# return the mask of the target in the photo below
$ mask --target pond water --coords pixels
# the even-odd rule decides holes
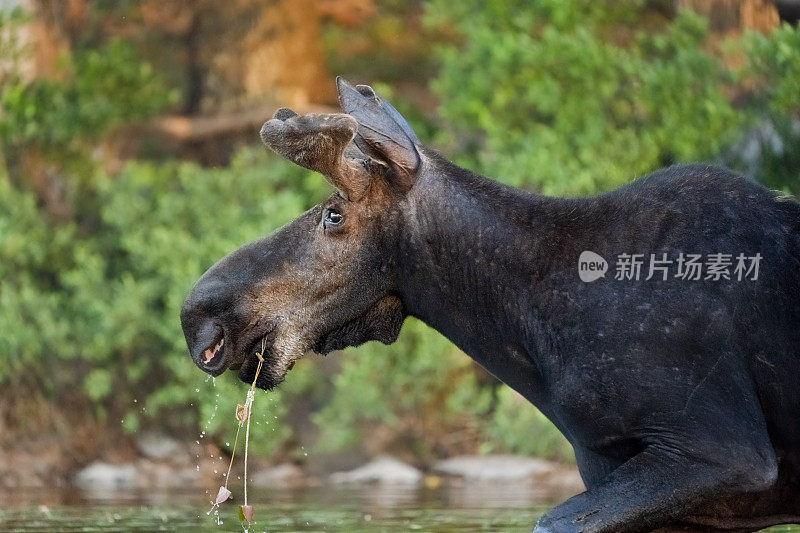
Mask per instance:
[[[428,489],[375,486],[326,486],[294,490],[251,490],[250,499],[255,508],[255,521],[248,531],[336,531],[359,532],[386,531],[530,531],[536,520],[553,502],[546,502],[535,488],[509,485],[465,485],[461,484]],[[237,517],[238,502],[223,504],[219,518],[208,514],[210,496],[197,492],[85,494],[74,490],[57,492],[11,493],[0,494],[0,531],[38,532],[149,531],[175,531],[240,532],[244,530]],[[799,533],[799,526],[780,526],[769,529],[771,533],[783,532]]]

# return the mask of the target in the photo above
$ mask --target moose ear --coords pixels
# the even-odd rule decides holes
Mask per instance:
[[[370,86],[363,85],[353,86],[341,77],[337,77],[337,87],[342,111],[355,118],[358,124],[358,135],[353,140],[360,150],[374,159],[385,162],[392,171],[393,177],[402,191],[407,192],[414,184],[421,161],[417,146],[419,141],[410,126],[391,104],[379,97]]]
[[[260,134],[261,138],[265,145],[298,165],[321,173],[350,200],[355,201],[362,197],[369,185],[369,175],[364,168],[363,161],[353,156],[359,152],[350,144],[358,129],[358,123],[353,117],[342,113],[298,115],[289,109],[279,109],[270,120],[263,125]]]

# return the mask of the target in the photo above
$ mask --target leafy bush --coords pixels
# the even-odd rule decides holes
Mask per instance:
[[[99,416],[123,420],[125,428],[136,429],[140,423],[185,429],[209,420],[219,405],[230,412],[203,425],[209,431],[232,429],[232,408],[244,395],[233,374],[211,382],[189,360],[179,323],[179,307],[195,280],[221,256],[287,222],[325,192],[322,180],[305,171],[274,160],[261,150],[241,151],[227,169],[203,169],[191,163],[162,163],[130,162],[116,178],[98,180],[97,205],[101,206],[93,232],[84,236],[71,227],[51,228],[41,218],[30,195],[15,191],[4,177],[1,182],[0,207],[7,208],[0,219],[0,273],[4,280],[0,318],[4,343],[15,356],[10,366],[3,366],[0,381],[10,379],[23,370],[40,375],[51,394],[65,394],[78,387],[92,401]],[[283,413],[288,402],[280,402],[280,391],[271,402],[274,408],[258,411],[264,414],[263,426],[256,425],[256,441],[260,439],[265,451],[287,436],[285,426],[267,423]],[[314,369],[310,366],[295,372],[287,393],[313,384]]]
[[[765,107],[777,114],[796,113],[800,112],[800,38],[800,30],[784,23],[767,36],[756,32],[750,32],[744,37],[743,47],[748,59],[744,71],[746,82],[756,85],[751,95],[761,107]]]
[[[548,194],[588,194],[612,188],[654,168],[677,161],[707,158],[727,144],[740,121],[724,94],[722,84],[730,78],[717,60],[704,50],[707,21],[690,12],[684,12],[658,32],[635,29],[645,13],[644,2],[626,2],[624,18],[616,2],[572,0],[563,2],[538,1],[529,4],[503,0],[462,3],[460,9],[450,9],[449,3],[432,1],[428,15],[430,24],[454,26],[464,38],[464,46],[440,48],[441,73],[432,86],[442,100],[441,113],[455,126],[454,135],[480,138],[468,156],[482,171],[514,185],[534,188]]]
[[[69,325],[62,313],[65,297],[58,292],[58,279],[60,267],[71,264],[69,246],[75,233],[72,227],[52,229],[42,217],[32,195],[18,190],[12,186],[6,176],[0,174],[0,277],[2,284],[0,291],[0,342],[4,361],[0,368],[0,383],[17,376],[44,376],[58,366],[55,349],[66,344],[69,336]]]
[[[50,399],[61,399],[74,420],[87,415],[106,421],[122,421],[123,429],[134,430],[142,425],[214,431],[232,417],[214,417],[218,404],[234,407],[242,392],[231,375],[213,385],[189,362],[177,315],[183,298],[199,275],[223,254],[293,218],[321,193],[322,180],[269,158],[262,150],[241,152],[228,169],[206,170],[192,164],[131,162],[115,177],[105,175],[91,152],[101,136],[122,123],[152,115],[174,100],[175,94],[163,85],[161,76],[136,57],[128,43],[115,39],[97,49],[79,49],[61,58],[61,75],[56,79],[24,79],[15,63],[26,58],[25,50],[13,39],[25,18],[18,11],[0,14],[0,49],[7,52],[0,95],[0,272],[0,343],[3,347],[0,383],[22,382]],[[47,216],[21,161],[42,161],[66,188],[75,215],[56,223]],[[274,401],[275,408],[254,426],[255,436],[267,451],[287,436],[288,428],[273,422],[287,404]],[[309,371],[285,391],[309,386],[316,373]]]
[[[532,409],[528,401],[509,388],[505,387],[499,391],[498,402],[491,418],[487,425],[487,440],[483,447],[486,451],[499,449],[505,451],[511,450],[516,453],[541,457],[566,462],[574,461],[572,448],[566,439],[540,411]]]
[[[745,94],[749,113],[755,116],[756,127],[750,130],[736,152],[729,154],[728,158],[730,163],[744,170],[771,187],[800,196],[800,29],[785,24],[775,30],[768,36],[755,32],[747,33],[740,45],[748,59],[740,73],[740,85],[750,88]]]
[[[81,372],[62,371],[59,360],[73,358],[80,352],[84,336],[71,320],[77,309],[65,276],[70,270],[99,268],[97,258],[87,255],[82,234],[88,230],[77,222],[88,222],[97,213],[85,212],[75,219],[54,226],[41,211],[42,199],[31,194],[31,179],[21,161],[45,162],[65,178],[61,181],[76,207],[93,209],[98,172],[91,160],[91,144],[111,128],[125,121],[149,115],[163,108],[172,97],[160,82],[160,77],[134,56],[130,46],[119,40],[112,41],[104,49],[80,51],[61,57],[62,72],[58,79],[26,79],[19,72],[28,52],[17,38],[26,19],[22,10],[0,11],[0,49],[3,53],[4,62],[0,76],[0,256],[0,273],[4,287],[0,294],[0,332],[11,363],[0,368],[0,382],[21,372],[51,393],[80,379]],[[108,388],[108,381],[97,374],[90,379],[92,392]]]
[[[797,70],[800,63],[800,31],[785,24],[768,36],[751,32],[741,44],[732,45],[745,55],[742,69],[729,67],[707,45],[707,21],[689,10],[680,12],[676,18],[653,31],[652,10],[643,2],[588,1],[584,0],[521,2],[510,0],[452,3],[434,0],[428,4],[428,24],[455,29],[464,42],[462,46],[443,46],[437,51],[442,70],[432,86],[442,100],[441,113],[452,126],[449,139],[472,139],[462,150],[462,160],[503,181],[551,194],[589,194],[615,187],[655,168],[681,161],[724,159],[732,165],[738,162],[725,150],[739,140],[744,129],[755,129],[768,110],[786,139],[791,120],[796,126],[800,89]],[[746,107],[736,110],[729,95],[746,93]],[[797,182],[797,160],[787,165],[794,174],[781,180]],[[777,169],[774,164],[763,173],[767,182]],[[797,150],[785,149],[783,161],[796,156]],[[768,159],[774,151],[765,143],[764,158]]]
[[[64,80],[38,79],[25,84],[18,77],[4,84],[0,96],[3,113],[0,117],[0,135],[6,145],[34,144],[42,148],[63,150],[79,142],[96,140],[110,128],[124,122],[152,115],[174,100],[175,93],[164,89],[157,74],[148,64],[138,61],[131,47],[117,38],[100,50],[85,51],[63,57],[60,62]]]
[[[445,339],[417,320],[409,319],[404,326],[399,341],[387,347],[373,342],[341,356],[341,370],[333,379],[333,393],[325,406],[314,418],[323,431],[320,440],[322,450],[336,450],[359,443],[365,436],[362,429],[381,426],[399,429],[392,436],[409,440],[419,456],[430,456],[437,444],[425,432],[432,429],[432,437],[440,436],[444,427],[453,426],[454,418],[466,414],[475,414],[466,405],[454,405],[454,396],[477,392],[469,359]]]
[[[100,193],[102,230],[88,243],[86,255],[96,258],[92,271],[84,267],[65,273],[77,304],[89,317],[83,343],[83,357],[95,357],[89,377],[102,373],[115,385],[103,398],[106,405],[111,399],[120,403],[119,408],[132,407],[134,397],[142,399],[133,410],[128,409],[127,419],[141,418],[141,406],[168,425],[181,427],[187,414],[185,407],[188,402],[198,403],[200,419],[208,420],[217,408],[218,397],[223,408],[230,410],[244,396],[233,374],[217,380],[216,388],[190,363],[177,316],[184,298],[196,279],[221,256],[293,219],[324,192],[323,181],[305,171],[274,160],[262,149],[242,151],[226,169],[203,169],[188,163],[159,163],[131,162],[116,179],[104,181]],[[209,430],[234,428],[228,412],[208,426]],[[269,417],[282,414],[283,402],[275,401],[276,410]],[[272,432],[261,431],[262,438],[275,440]],[[286,429],[282,427],[277,436],[284,437]]]

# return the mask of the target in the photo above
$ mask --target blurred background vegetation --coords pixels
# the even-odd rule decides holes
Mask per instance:
[[[587,195],[606,191],[656,168],[682,161],[711,160],[740,170],[774,188],[800,195],[800,37],[793,3],[762,0],[501,0],[425,1],[371,0],[175,1],[0,1],[0,440],[3,447],[58,448],[58,468],[72,468],[112,449],[124,449],[132,433],[155,430],[194,440],[202,431],[224,449],[235,428],[232,411],[245,389],[231,374],[210,381],[190,362],[179,324],[179,308],[195,279],[219,257],[291,220],[330,192],[322,178],[275,157],[260,146],[256,131],[277,107],[289,105],[301,113],[335,107],[333,74],[374,86],[392,100],[426,142],[464,166],[511,185],[555,195]],[[282,387],[258,401],[253,450],[267,458],[302,462],[339,453],[392,453],[418,463],[457,453],[511,452],[572,461],[569,445],[537,411],[482,370],[439,335],[411,318],[394,346],[370,344],[343,354],[303,359]]]

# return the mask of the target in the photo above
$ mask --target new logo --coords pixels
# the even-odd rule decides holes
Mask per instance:
[[[584,282],[592,282],[604,276],[608,269],[608,263],[603,257],[598,254],[591,251],[584,251],[579,255],[578,266],[578,271],[580,279]]]

